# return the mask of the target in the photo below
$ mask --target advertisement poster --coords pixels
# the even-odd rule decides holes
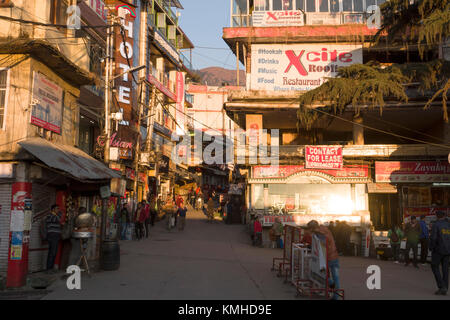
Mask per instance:
[[[12,232],[23,232],[24,230],[24,211],[20,210],[11,210],[10,230]]]
[[[327,252],[326,247],[326,241],[325,237],[319,236],[314,234],[312,238],[311,257],[311,280],[319,285],[319,286],[324,287],[326,286],[327,274],[327,267],[326,256]]]
[[[252,59],[251,63],[252,69],[250,86],[251,90],[261,90],[285,92],[288,91],[306,91],[318,87],[328,80],[326,78],[336,77],[339,68],[362,62],[362,45],[313,44],[255,44],[251,46]]]
[[[302,165],[288,165],[272,166],[269,165],[265,166],[252,166],[252,178],[256,179],[261,178],[286,178],[292,175],[297,173],[311,170],[312,169],[307,169]],[[340,170],[321,170],[319,171],[334,177],[343,178],[368,178],[368,165],[361,165],[359,166],[345,166]]]
[[[185,123],[184,109],[185,97],[185,80],[182,72],[177,72],[176,77],[176,87],[177,93],[176,91],[177,96],[176,111],[176,119],[177,123],[176,132],[179,135],[184,135],[185,133],[184,123]]]
[[[305,146],[305,168],[316,169],[334,169],[339,170],[343,168],[343,163],[342,146]]]
[[[275,11],[254,11],[252,15],[253,23],[253,27],[262,27],[285,26],[303,26],[305,17],[301,10],[279,10]]]
[[[38,72],[34,72],[33,83],[32,106],[31,123],[50,131],[60,134],[61,132],[63,97],[63,89],[40,73]]]

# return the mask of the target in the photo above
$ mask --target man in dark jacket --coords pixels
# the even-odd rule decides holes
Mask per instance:
[[[415,216],[410,216],[410,222],[405,225],[404,230],[404,234],[406,237],[405,264],[405,266],[408,266],[410,262],[410,258],[409,257],[411,248],[413,251],[413,263],[414,267],[418,268],[417,262],[418,246],[421,229],[419,223],[418,224]]]
[[[421,252],[421,265],[425,265],[427,260],[429,248],[429,232],[427,224],[425,220],[425,215],[420,216],[420,223],[421,232],[420,236]]]
[[[432,256],[431,267],[436,280],[437,285],[439,289],[434,293],[437,295],[446,295],[448,290],[449,282],[449,268],[450,246],[450,222],[446,218],[444,212],[438,211],[436,215],[438,220],[433,225],[430,240],[430,248],[432,252]],[[439,268],[440,264],[442,267],[442,276]]]

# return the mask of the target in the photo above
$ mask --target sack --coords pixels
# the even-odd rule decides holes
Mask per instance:
[[[47,239],[47,228],[46,217],[48,216],[46,216],[42,218],[40,223],[40,236],[42,241],[46,241]]]
[[[391,242],[396,243],[399,241],[399,237],[396,231],[392,232],[391,231],[391,235],[390,238]]]

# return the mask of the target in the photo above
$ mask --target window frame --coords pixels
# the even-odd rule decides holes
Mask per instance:
[[[0,67],[0,71],[6,71],[6,79],[5,96],[5,100],[3,110],[3,123],[0,124],[0,130],[6,130],[6,117],[8,109],[9,96],[10,88],[10,70],[12,69],[5,67]]]

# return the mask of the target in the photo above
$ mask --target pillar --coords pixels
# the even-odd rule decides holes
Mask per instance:
[[[363,122],[363,118],[361,116],[357,116],[353,118],[353,141],[354,145],[364,145],[364,129],[362,126]]]

